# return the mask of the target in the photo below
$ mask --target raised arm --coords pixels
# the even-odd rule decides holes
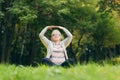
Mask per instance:
[[[73,35],[72,37],[72,35],[66,28],[59,26],[60,30],[61,29],[66,33],[67,37],[62,41],[65,45],[65,47],[66,47],[71,43]]]
[[[50,41],[47,37],[44,36],[46,35],[44,35],[49,28],[47,25],[39,34],[39,37],[46,48],[47,48]]]

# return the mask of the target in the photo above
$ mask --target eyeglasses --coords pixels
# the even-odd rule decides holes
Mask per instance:
[[[59,34],[52,34],[52,36],[62,36]]]

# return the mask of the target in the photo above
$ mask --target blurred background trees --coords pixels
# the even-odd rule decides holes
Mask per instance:
[[[39,38],[39,34],[42,29],[46,26],[51,25],[58,25],[66,27],[73,35],[73,40],[69,47],[67,48],[69,57],[73,58],[78,62],[82,62],[80,63],[92,61],[97,62],[101,62],[105,60],[110,60],[116,57],[119,57],[120,53],[120,1],[118,0],[66,0],[0,0],[0,53],[0,62],[3,63],[20,64],[24,65],[39,64],[41,60],[41,58],[45,57],[46,53],[46,50]],[[49,33],[48,35],[45,36],[49,36]]]

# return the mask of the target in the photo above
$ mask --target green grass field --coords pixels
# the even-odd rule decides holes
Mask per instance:
[[[70,68],[54,67],[56,66],[52,67],[45,66],[31,67],[32,66],[26,67],[22,66],[8,65],[2,65],[1,63],[0,68],[0,80],[120,80],[120,65],[107,65],[101,66],[97,64],[80,65],[76,65],[76,66]]]

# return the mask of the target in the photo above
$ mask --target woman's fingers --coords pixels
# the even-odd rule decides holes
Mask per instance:
[[[58,26],[52,26],[52,28],[58,28]]]
[[[47,26],[49,30],[50,29],[55,28],[59,28],[59,26]]]

